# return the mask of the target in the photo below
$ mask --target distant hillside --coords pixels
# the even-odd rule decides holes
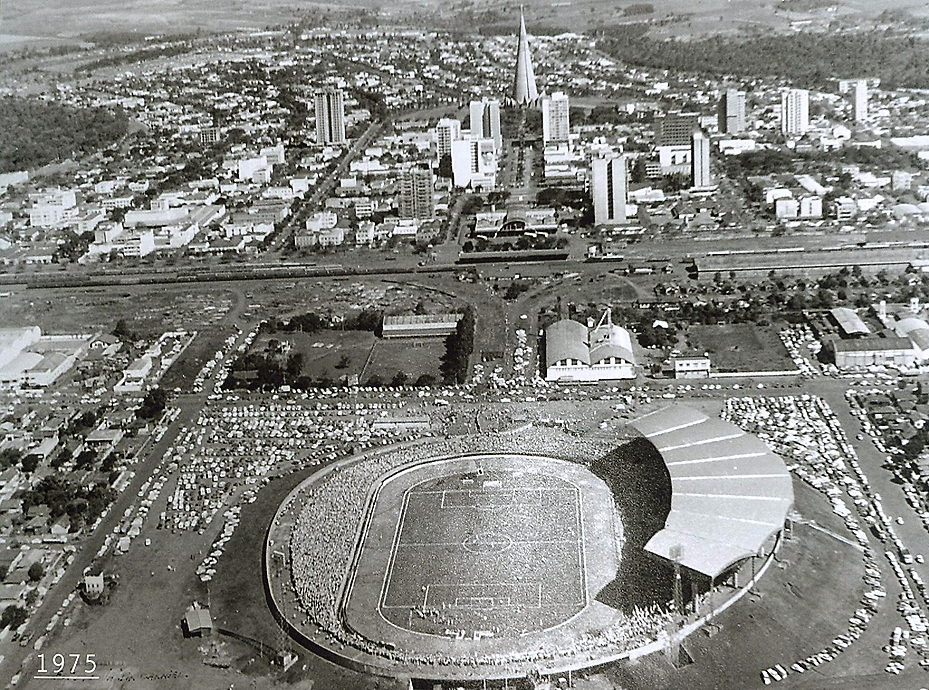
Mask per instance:
[[[879,77],[885,87],[929,88],[929,41],[889,34],[883,31],[848,32],[835,34],[803,33],[763,35],[747,40],[718,36],[695,40],[656,40],[645,36],[648,26],[640,25],[618,27],[604,33],[600,48],[626,63],[639,66],[718,75],[767,76],[780,76],[809,87],[824,86],[830,78]]]

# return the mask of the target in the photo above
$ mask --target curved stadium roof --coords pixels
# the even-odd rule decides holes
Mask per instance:
[[[646,550],[710,577],[716,577],[734,564],[757,553],[768,539],[782,529],[788,512],[794,503],[791,477],[782,459],[770,451],[764,442],[731,423],[709,417],[693,408],[672,404],[629,423],[652,443],[660,453],[670,474],[672,490],[671,509],[663,529],[656,533],[645,546]]]

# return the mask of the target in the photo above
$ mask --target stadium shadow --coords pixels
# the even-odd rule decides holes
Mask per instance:
[[[636,438],[593,461],[589,469],[608,485],[622,520],[624,540],[619,568],[615,578],[600,590],[595,599],[600,602],[625,613],[631,613],[634,608],[656,604],[665,605],[673,598],[673,570],[671,566],[646,552],[643,547],[653,535],[664,527],[671,505],[671,479],[661,455],[651,442],[644,438]]]

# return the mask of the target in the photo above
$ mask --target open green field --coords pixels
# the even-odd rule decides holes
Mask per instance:
[[[328,378],[336,382],[343,376],[360,375],[375,340],[374,333],[362,331],[332,331],[263,334],[254,342],[253,351],[264,352],[272,340],[289,343],[291,347],[290,356],[299,353],[304,356],[302,375],[315,379]]]
[[[715,370],[722,372],[743,371],[775,371],[795,368],[789,356],[774,327],[761,327],[749,324],[728,324],[726,325],[693,325],[688,327],[684,335],[688,352],[697,353],[708,352]]]
[[[264,352],[272,339],[291,344],[290,356],[300,352],[303,356],[302,375],[316,380],[326,378],[337,382],[343,377],[358,376],[362,384],[375,375],[387,384],[399,371],[405,374],[411,384],[422,375],[430,375],[440,381],[441,375],[439,368],[445,351],[445,341],[441,337],[418,340],[386,340],[378,338],[371,332],[326,330],[313,333],[283,333],[265,334],[258,338],[253,347],[254,352]]]
[[[411,383],[422,375],[430,375],[441,381],[440,364],[446,350],[444,338],[430,338],[417,341],[397,340],[378,340],[365,373],[366,378],[375,374],[385,381],[391,379],[398,371],[405,373]]]

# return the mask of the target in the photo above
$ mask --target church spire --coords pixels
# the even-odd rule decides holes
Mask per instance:
[[[517,54],[515,78],[513,89],[513,100],[519,105],[526,105],[534,103],[539,98],[532,66],[528,40],[522,6],[520,6],[520,21]]]

